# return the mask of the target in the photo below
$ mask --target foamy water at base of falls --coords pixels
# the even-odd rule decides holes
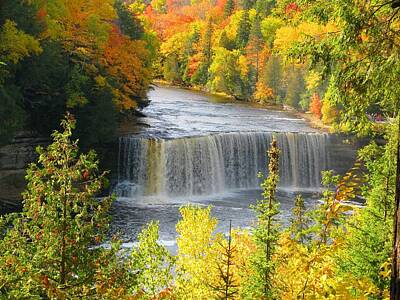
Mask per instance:
[[[118,171],[113,191],[118,196],[112,210],[112,232],[120,231],[127,246],[132,246],[141,227],[152,220],[160,221],[160,238],[164,244],[173,248],[176,236],[175,226],[179,219],[179,207],[188,203],[204,206],[213,205],[212,213],[220,220],[218,230],[227,231],[230,219],[235,227],[250,227],[255,216],[248,207],[261,197],[259,172],[267,174],[267,151],[274,136],[281,150],[280,163],[280,181],[278,195],[281,205],[281,221],[288,223],[296,194],[303,194],[309,207],[315,205],[321,190],[321,171],[333,168],[331,154],[332,148],[330,135],[318,131],[308,126],[304,120],[292,117],[283,112],[263,109],[229,103],[225,100],[199,93],[171,88],[157,88],[149,93],[150,106],[144,110],[146,116],[139,121],[146,124],[137,133],[121,136],[119,140]]]

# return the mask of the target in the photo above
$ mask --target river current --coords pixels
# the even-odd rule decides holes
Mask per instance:
[[[175,226],[179,219],[179,207],[191,203],[202,206],[212,206],[212,214],[219,219],[218,231],[226,232],[231,219],[234,227],[250,228],[255,217],[250,207],[260,196],[258,172],[266,172],[267,159],[265,154],[274,135],[281,149],[280,170],[280,184],[278,195],[282,211],[280,218],[284,224],[288,222],[295,195],[300,193],[305,197],[307,206],[313,206],[319,199],[321,171],[336,168],[331,156],[338,139],[310,127],[306,121],[285,112],[254,107],[203,93],[168,87],[156,87],[147,94],[152,103],[142,112],[146,115],[139,120],[142,125],[136,133],[123,135],[119,140],[118,172],[114,190],[118,198],[112,208],[112,232],[120,232],[125,243],[129,248],[136,239],[138,231],[147,223],[153,220],[160,223],[160,241],[174,249],[176,235]],[[343,160],[352,160],[344,157]]]

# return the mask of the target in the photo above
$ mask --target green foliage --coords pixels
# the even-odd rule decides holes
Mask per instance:
[[[254,7],[257,13],[258,14],[263,17],[264,17],[270,14],[272,9],[275,5],[276,0],[256,0]]]
[[[22,88],[23,102],[23,107],[29,117],[29,123],[33,128],[43,134],[49,135],[53,129],[58,128],[59,121],[62,117],[65,110],[68,98],[73,96],[73,93],[79,93],[75,90],[72,90],[72,83],[68,86],[72,70],[69,65],[67,57],[64,56],[62,46],[56,42],[49,41],[43,44],[43,52],[37,57],[32,57],[25,60],[21,63],[16,73],[15,78],[16,84]]]
[[[0,124],[0,145],[6,143],[12,139],[16,132],[22,128],[25,115],[23,110],[21,107],[21,94],[17,87],[13,85],[4,86],[0,85],[0,118],[2,121]]]
[[[128,260],[129,269],[132,274],[129,278],[128,285],[132,285],[127,287],[130,294],[143,294],[142,299],[154,299],[158,294],[162,290],[169,287],[172,283],[172,270],[174,263],[174,259],[166,248],[158,244],[158,232],[159,228],[157,223],[151,222],[139,235],[139,242],[138,246],[133,248],[131,255]]]
[[[271,56],[267,61],[264,66],[262,72],[260,80],[264,85],[272,89],[273,96],[278,104],[283,97],[284,95],[283,86],[283,72],[280,58],[276,56]]]
[[[368,171],[365,181],[369,184],[364,187],[362,193],[366,200],[366,207],[362,209],[358,209],[346,224],[348,231],[346,235],[345,242],[346,247],[338,254],[337,259],[341,272],[353,274],[360,278],[365,277],[374,282],[381,292],[389,288],[389,280],[388,276],[384,276],[382,270],[390,257],[392,248],[392,239],[390,238],[393,227],[393,222],[392,217],[394,213],[394,207],[393,202],[395,190],[395,157],[397,145],[397,126],[392,126],[387,129],[386,136],[388,143],[383,146],[379,146],[373,143],[363,148],[359,154],[365,165]]]
[[[322,69],[326,76],[330,76],[331,84],[330,89],[332,105],[342,108],[341,113],[338,117],[338,121],[343,129],[365,134],[373,129],[367,114],[378,107],[381,112],[389,117],[395,116],[399,109],[399,90],[396,80],[399,69],[399,48],[395,41],[395,34],[399,21],[399,14],[391,9],[390,2],[379,1],[367,6],[358,5],[355,1],[320,1],[313,3],[309,1],[303,1],[307,8],[303,15],[305,19],[312,19],[322,24],[333,22],[339,26],[337,30],[323,38],[311,37],[292,48],[291,55],[295,57],[308,58],[312,67]]]
[[[293,216],[291,220],[291,224],[289,229],[293,239],[301,244],[306,244],[310,241],[311,237],[307,232],[311,224],[311,219],[307,213],[303,197],[301,195],[297,195],[295,199],[295,205],[292,212]]]
[[[16,25],[17,24],[7,19],[3,25],[2,25],[0,33],[0,58],[4,64],[16,64],[25,57],[31,54],[37,54],[41,52],[41,49],[38,41],[33,37],[17,29]]]
[[[269,162],[268,167],[268,176],[261,185],[263,192],[263,199],[258,201],[253,208],[257,217],[257,222],[253,232],[254,237],[257,248],[256,252],[251,260],[254,270],[254,274],[250,279],[248,291],[252,298],[274,299],[276,292],[273,282],[274,272],[275,274],[276,264],[273,259],[276,250],[277,242],[279,238],[278,224],[276,218],[279,212],[279,205],[276,198],[276,191],[279,180],[279,161],[280,151],[275,138],[271,143],[268,153]]]
[[[293,67],[291,71],[288,76],[289,76],[287,86],[286,96],[284,102],[284,103],[290,106],[295,108],[299,108],[302,97],[302,95],[305,91],[305,84],[303,76],[301,70],[300,70],[295,67]]]
[[[232,50],[234,49],[236,45],[235,46],[235,41],[231,40],[228,36],[225,30],[221,34],[218,45],[220,47],[222,47],[228,50]]]
[[[227,0],[225,5],[224,8],[224,16],[227,17],[228,17],[233,13],[235,6],[234,0]]]
[[[12,226],[8,229],[0,243],[2,251],[0,272],[2,293],[11,298],[36,298],[46,296],[50,298],[71,297],[75,295],[90,295],[94,292],[92,288],[96,283],[97,272],[101,270],[100,261],[104,262],[112,252],[99,247],[92,247],[103,242],[108,226],[108,210],[113,199],[112,197],[96,198],[97,194],[106,183],[105,173],[99,175],[95,153],[78,154],[77,142],[70,141],[75,122],[70,115],[62,122],[63,132],[54,132],[53,136],[54,142],[45,149],[38,148],[39,158],[37,163],[32,163],[28,169],[26,178],[28,182],[27,189],[24,195],[24,210],[14,221]]]
[[[115,4],[116,11],[119,19],[121,31],[126,35],[135,40],[140,39],[142,38],[144,33],[144,29],[142,25],[138,19],[133,15],[132,14],[126,5],[124,1],[120,0],[116,0],[114,6]]]
[[[168,81],[174,83],[179,82],[181,79],[179,63],[177,57],[174,55],[172,55],[168,57],[164,63],[163,68],[164,66],[163,74],[164,78]]]
[[[247,99],[251,93],[250,86],[248,66],[238,50],[230,51],[224,48],[216,48],[214,59],[209,69],[210,75],[209,83],[212,91],[224,92],[225,93],[233,96],[238,99]]]
[[[202,60],[200,63],[198,68],[192,76],[190,81],[195,84],[199,84],[204,85],[207,83],[209,76],[209,68],[211,64],[212,58],[212,39],[213,25],[210,17],[207,23],[206,30],[201,40],[201,46]],[[194,45],[192,42],[190,46]]]
[[[246,47],[249,40],[251,25],[250,27],[249,12],[246,10],[242,12],[238,27],[238,31],[236,37],[236,44],[240,49],[244,49]]]
[[[44,135],[48,135],[58,127],[59,121],[67,109],[73,109],[78,119],[78,133],[88,132],[82,139],[87,141],[86,145],[94,145],[104,140],[106,133],[110,139],[114,135],[119,112],[141,108],[149,103],[144,99],[149,83],[152,59],[146,47],[153,51],[156,46],[153,36],[144,29],[142,24],[120,0],[113,7],[114,1],[108,0],[100,3],[93,0],[83,2],[59,0],[55,1],[13,1],[5,0],[0,3],[0,86],[3,96],[1,100],[10,107],[6,109],[1,108],[2,113],[7,112],[6,122],[1,124],[1,139],[6,143],[21,127],[27,127]],[[91,133],[80,126],[87,121],[79,119],[87,114],[95,119],[104,121],[106,117],[110,117],[110,125],[104,133],[98,130],[105,126],[91,126]],[[110,112],[102,112],[107,108]]]

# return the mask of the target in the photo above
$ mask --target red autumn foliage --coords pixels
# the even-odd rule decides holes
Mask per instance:
[[[47,16],[47,11],[45,7],[43,7],[39,9],[36,14],[36,17],[39,22],[44,21]]]
[[[288,4],[285,9],[285,13],[288,15],[290,15],[297,12],[300,12],[300,9],[296,2],[292,2]]]

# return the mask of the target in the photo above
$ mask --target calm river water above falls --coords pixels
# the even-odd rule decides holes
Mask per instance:
[[[250,227],[255,216],[249,208],[260,196],[258,172],[266,170],[266,152],[273,135],[277,139],[281,150],[279,199],[281,203],[282,217],[283,222],[289,220],[294,197],[299,192],[305,196],[308,205],[315,205],[320,189],[321,171],[329,169],[343,169],[344,165],[350,164],[352,151],[348,149],[338,155],[337,151],[343,151],[343,147],[337,137],[322,133],[310,127],[305,120],[296,118],[285,112],[256,108],[229,102],[225,99],[176,88],[157,87],[148,93],[151,103],[144,111],[145,116],[139,122],[146,124],[138,133],[121,136],[119,142],[118,178],[114,190],[118,197],[112,209],[112,232],[120,231],[127,246],[134,242],[138,232],[143,225],[152,220],[158,220],[160,224],[160,240],[174,249],[175,226],[179,218],[179,207],[188,202],[206,206],[213,205],[212,213],[220,220],[218,230],[226,231],[231,219],[234,227]],[[338,165],[337,156],[342,160]]]

